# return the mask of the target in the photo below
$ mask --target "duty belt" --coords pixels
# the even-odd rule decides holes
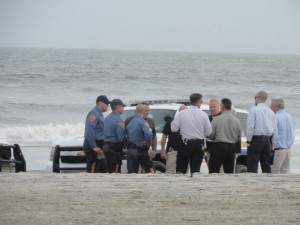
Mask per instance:
[[[191,142],[200,141],[203,143],[204,143],[204,140],[202,139],[190,139],[184,138],[183,137],[182,142],[186,145]]]
[[[131,142],[128,143],[128,148],[137,149],[141,151],[148,151],[149,150],[149,146],[144,145],[146,146],[139,146]]]

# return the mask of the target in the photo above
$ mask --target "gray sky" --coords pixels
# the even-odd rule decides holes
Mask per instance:
[[[113,49],[173,51],[224,52],[267,53],[300,54],[300,0],[294,0],[168,0],[0,0],[0,47],[31,47],[66,48]]]

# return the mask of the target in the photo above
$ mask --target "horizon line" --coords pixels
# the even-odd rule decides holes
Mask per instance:
[[[260,52],[245,52],[231,51],[233,52],[227,51],[201,51],[181,50],[165,50],[135,49],[120,49],[106,48],[108,49],[100,48],[86,48],[66,47],[40,47],[34,46],[36,47],[30,46],[32,47],[24,46],[0,46],[0,48],[29,49],[38,49],[59,50],[85,50],[106,51],[113,51],[144,52],[151,52],[172,53],[189,53],[220,54],[236,54],[257,55],[285,55],[296,56],[300,56],[300,53],[290,53]]]

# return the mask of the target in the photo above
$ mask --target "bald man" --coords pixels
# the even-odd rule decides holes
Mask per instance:
[[[128,143],[127,158],[127,165],[128,173],[138,173],[139,168],[140,164],[146,173],[154,173],[153,164],[150,158],[148,151],[151,145],[153,136],[149,124],[145,121],[143,117],[145,113],[146,107],[142,104],[136,105],[136,115],[132,119],[126,126],[126,130]]]
[[[255,107],[251,108],[248,115],[247,122],[247,136],[246,134],[248,151],[247,152],[247,167],[249,172],[258,173],[258,164],[260,161],[262,172],[265,173],[270,173],[271,171],[270,163],[272,146],[274,146],[275,142],[277,138],[277,130],[275,116],[274,112],[270,108],[265,105],[268,95],[265,91],[261,91],[256,94],[255,99]]]
[[[161,145],[161,157],[162,159],[166,159],[166,173],[176,173],[176,165],[177,151],[179,146],[181,142],[181,137],[179,132],[172,132],[171,129],[171,124],[174,118],[170,118],[172,119],[167,120],[162,132]],[[179,107],[179,112],[188,108],[187,106],[183,105]],[[167,147],[166,146],[166,142],[168,138]]]

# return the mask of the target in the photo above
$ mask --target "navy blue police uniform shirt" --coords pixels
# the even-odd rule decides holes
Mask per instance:
[[[145,121],[142,117],[138,116],[134,116],[126,126],[126,130],[128,142],[132,143],[139,147],[140,147],[144,146],[143,142],[145,142],[149,144],[151,144],[153,136],[152,131],[147,121]]]
[[[124,142],[125,140],[125,124],[121,117],[117,113],[113,112],[112,113],[108,115],[105,119],[104,128],[104,141],[107,142],[111,142],[115,143],[120,142]]]
[[[88,114],[86,118],[84,139],[85,138],[88,142],[91,148],[93,148],[97,147],[96,144],[96,140],[104,140],[104,119],[103,114],[98,107],[95,106]]]

